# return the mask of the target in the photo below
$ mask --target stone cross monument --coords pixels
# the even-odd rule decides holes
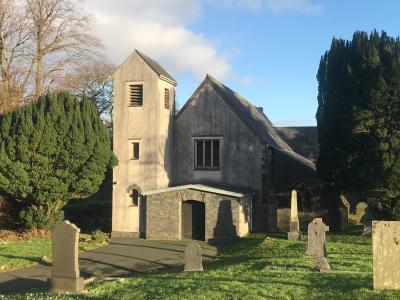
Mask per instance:
[[[292,190],[291,197],[291,201],[290,222],[290,232],[288,232],[288,240],[300,240],[301,238],[301,234],[299,226],[299,222],[297,204],[297,192],[296,190]]]
[[[78,261],[78,245],[80,229],[68,221],[64,221],[54,227],[52,231],[52,251],[53,261],[51,273],[51,278],[48,278],[48,284],[51,291],[74,292],[79,292],[84,290],[84,282],[80,275]]]
[[[329,231],[329,226],[327,226],[323,223],[322,218],[315,218],[308,226],[308,244],[306,252],[306,256],[307,255],[315,257],[315,262],[313,266],[313,269],[317,270],[322,272],[331,270],[326,258],[326,232]]]
[[[187,246],[185,250],[185,266],[184,270],[190,272],[199,272],[203,271],[202,260],[202,253],[200,245],[194,242],[190,242]]]

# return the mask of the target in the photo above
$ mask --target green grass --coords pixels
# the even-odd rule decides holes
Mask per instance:
[[[0,272],[4,272],[29,266],[35,265],[39,263],[43,263],[42,258],[45,255],[50,261],[52,256],[51,249],[51,242],[50,238],[43,238],[39,239],[35,239],[15,242],[8,242],[0,241]],[[79,242],[79,247],[80,251],[93,249],[99,246],[94,243],[83,242]]]
[[[306,237],[301,241],[297,242],[287,241],[284,234],[277,234],[266,239],[260,234],[253,234],[235,243],[223,248],[215,261],[205,266],[205,271],[201,273],[186,273],[179,270],[172,270],[142,274],[120,281],[98,281],[88,285],[84,294],[78,295],[51,295],[41,290],[28,294],[11,294],[4,299],[208,299],[351,299],[400,299],[400,291],[376,291],[372,289],[372,267],[371,238],[350,234],[328,234],[328,260],[332,268],[330,273],[319,273],[311,270],[312,259],[304,255],[306,244]]]

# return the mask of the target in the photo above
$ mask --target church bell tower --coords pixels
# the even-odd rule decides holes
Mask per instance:
[[[176,81],[156,61],[136,50],[118,67],[113,77],[114,91],[113,129],[113,150],[120,163],[113,170],[112,237],[140,237],[140,221],[141,193],[150,190],[167,187],[171,179],[172,141],[172,132],[175,102],[175,93]]]

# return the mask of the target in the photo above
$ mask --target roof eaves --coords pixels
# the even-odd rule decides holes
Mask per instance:
[[[146,191],[141,194],[145,196],[167,192],[177,191],[187,189],[197,190],[200,191],[207,192],[215,194],[219,194],[233,197],[237,198],[241,198],[247,195],[251,195],[253,193],[243,193],[231,191],[223,189],[200,184],[188,184],[190,185],[185,185],[173,187],[164,188]]]
[[[160,78],[166,81],[175,85],[176,85],[176,81],[160,64],[152,58],[148,56],[136,49],[135,50],[135,51],[146,63]],[[161,73],[157,68],[159,68],[163,71]],[[155,64],[159,65],[158,66],[158,67],[154,65]]]
[[[175,117],[176,120],[184,111],[185,111],[189,104],[193,99],[199,92],[207,82],[207,77],[206,77],[194,92],[179,111],[178,112]]]
[[[221,91],[220,90],[220,86],[219,88],[218,83],[215,82],[215,79],[208,74],[207,73],[206,78],[211,85],[218,94],[225,102],[231,109],[235,114],[247,127],[262,144],[267,144],[267,143],[250,125],[245,118],[242,117],[230,103],[231,102],[226,99],[226,95]]]

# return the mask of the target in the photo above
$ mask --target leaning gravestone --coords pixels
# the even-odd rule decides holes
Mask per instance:
[[[299,226],[298,210],[297,205],[297,192],[296,190],[292,190],[291,197],[291,201],[290,222],[290,232],[288,232],[288,240],[300,240],[301,238],[301,234]]]
[[[340,219],[340,226],[342,230],[347,229],[351,227],[351,223],[349,222],[352,216],[350,212],[350,210],[351,206],[347,199],[344,195],[340,195],[340,204],[342,205],[339,205]]]
[[[383,290],[383,289],[398,290],[400,289],[400,221],[373,221],[372,224],[373,259],[373,283],[374,289],[378,289]]]
[[[324,224],[321,218],[315,218],[308,226],[308,244],[306,254],[307,255],[315,257],[315,262],[313,266],[313,269],[317,270],[322,272],[331,270],[326,258],[326,232],[329,231],[329,227]]]
[[[52,277],[48,279],[48,284],[51,291],[74,292],[81,292],[84,288],[84,282],[80,275],[78,261],[78,245],[80,229],[68,221],[64,221],[57,225],[56,225],[52,231],[52,250],[53,262],[51,274]]]
[[[356,206],[356,213],[355,220],[357,224],[359,224],[364,216],[366,212],[366,210],[368,206],[365,202],[359,202]]]
[[[187,246],[185,250],[185,266],[184,270],[190,272],[199,272],[203,271],[202,260],[202,253],[200,245],[194,242],[190,242]]]

